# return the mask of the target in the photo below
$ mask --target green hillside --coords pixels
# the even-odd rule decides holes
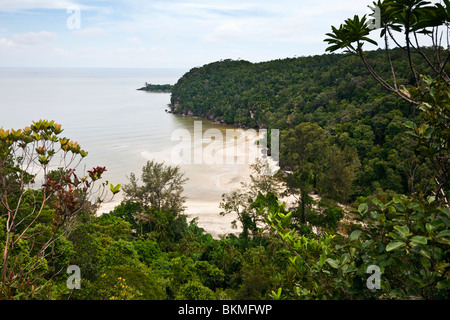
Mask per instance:
[[[172,108],[175,113],[188,114],[245,127],[280,129],[282,133],[280,164],[287,165],[282,152],[288,147],[283,139],[290,130],[299,124],[307,122],[316,124],[325,130],[331,144],[342,148],[347,147],[357,150],[361,165],[357,171],[353,187],[346,199],[369,195],[378,190],[389,190],[399,193],[407,192],[408,184],[404,169],[404,159],[411,159],[414,143],[403,134],[406,128],[402,125],[405,121],[414,119],[414,106],[405,102],[388,92],[372,78],[358,57],[339,54],[328,54],[319,56],[284,59],[260,63],[226,60],[209,64],[189,71],[174,85],[171,98]],[[390,51],[394,66],[397,72],[397,81],[406,85],[412,83],[405,59],[405,53],[399,49]],[[389,77],[389,66],[386,61],[386,53],[382,50],[368,52],[368,59],[381,75]],[[428,170],[425,165],[419,169],[419,174],[427,176]],[[424,73],[429,72],[424,64],[422,68]]]

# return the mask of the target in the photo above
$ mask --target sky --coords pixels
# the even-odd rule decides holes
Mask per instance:
[[[368,7],[373,1],[355,0],[169,0],[28,0],[0,0],[0,67],[106,67],[129,68],[191,68],[223,59],[240,59],[257,62],[296,57],[323,54],[327,46],[324,40],[332,25],[339,26],[346,18],[372,13]]]

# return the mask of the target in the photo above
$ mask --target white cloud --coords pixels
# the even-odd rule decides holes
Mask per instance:
[[[108,35],[108,33],[105,29],[97,27],[86,27],[88,28],[83,28],[75,31],[74,33],[83,37],[104,37],[104,36]]]
[[[49,32],[45,31],[41,31],[39,32],[32,32],[17,34],[12,35],[11,37],[11,41],[18,44],[25,45],[38,45],[47,42],[55,40],[59,37],[54,33]]]
[[[65,10],[70,7],[76,6],[82,9],[86,10],[95,8],[93,6],[81,5],[76,2],[68,0],[0,0],[0,12],[18,12],[30,10],[43,9],[61,9]]]
[[[242,23],[232,22],[226,22],[216,28],[210,33],[203,38],[203,42],[212,44],[232,40],[236,40],[245,37],[244,27]]]
[[[142,42],[139,37],[135,36],[131,36],[133,37],[128,37],[126,40],[127,43],[134,45],[141,45],[142,43]]]
[[[167,39],[177,39],[184,38],[188,41],[211,45],[231,41],[235,43],[239,41],[255,43],[259,42],[278,41],[299,43],[304,38],[309,41],[321,42],[326,32],[334,25],[355,14],[362,14],[370,12],[367,6],[371,1],[341,0],[337,1],[321,0],[304,0],[300,1],[282,0],[275,1],[271,0],[250,1],[234,0],[220,1],[219,3],[205,0],[171,1],[153,1],[131,0],[127,18],[118,23],[121,31],[130,32],[144,31],[154,38],[161,34]]]
[[[137,48],[117,48],[115,51],[117,54],[125,56],[129,56],[131,57],[136,55],[136,54],[140,55],[141,54],[146,54],[147,52],[147,50],[145,48],[141,47]]]
[[[74,65],[105,65],[118,66],[165,65],[170,66],[174,64],[185,66],[199,65],[224,58],[241,58],[255,62],[298,55],[322,54],[327,46],[323,41],[333,25],[337,26],[351,16],[371,13],[367,6],[372,4],[373,0],[229,0],[110,0],[0,0],[0,11],[13,12],[7,17],[14,21],[16,14],[18,20],[8,25],[6,19],[0,26],[0,63],[34,64],[47,58],[50,65],[58,60],[55,56],[61,57],[61,64]],[[87,12],[81,11],[81,29],[69,30],[64,26],[67,8],[76,5]],[[38,11],[34,9],[53,9],[62,10],[59,22],[45,19],[59,14]]]
[[[264,6],[258,5],[255,3],[248,3],[241,1],[232,1],[228,0],[225,4],[211,3],[210,1],[206,2],[197,1],[196,3],[191,2],[189,3],[178,3],[174,5],[174,9],[180,13],[189,14],[197,16],[202,15],[201,13],[206,13],[210,16],[247,16],[245,17],[261,14],[264,12],[269,12],[264,9]]]
[[[54,48],[53,51],[55,55],[60,56],[70,56],[70,52],[67,51],[67,50],[60,48]]]
[[[260,19],[256,18],[238,20],[223,20],[222,24],[214,28],[203,37],[203,42],[210,44],[215,44],[230,41],[234,41],[271,42],[292,42],[297,43],[310,36],[311,29],[314,25],[314,21],[310,18],[298,18],[302,15],[296,16],[276,17]]]
[[[14,42],[5,38],[0,38],[0,49],[6,49],[13,48],[15,46]]]

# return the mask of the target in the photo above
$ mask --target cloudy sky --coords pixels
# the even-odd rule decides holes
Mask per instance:
[[[323,41],[325,34],[331,30],[331,25],[338,25],[355,14],[369,14],[372,1],[356,0],[156,0],[0,0],[0,66],[73,67],[163,67],[190,68],[222,59],[241,59],[257,62],[289,57],[323,54],[327,45]]]

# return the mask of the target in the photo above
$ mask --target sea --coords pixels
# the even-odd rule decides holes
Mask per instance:
[[[232,126],[170,113],[170,93],[155,93],[137,90],[147,83],[158,84],[175,84],[182,75],[188,71],[183,69],[57,68],[14,68],[2,67],[0,71],[0,127],[4,129],[21,129],[40,119],[55,120],[64,130],[61,135],[79,143],[88,154],[77,167],[76,173],[81,176],[94,167],[103,166],[107,169],[102,179],[113,185],[129,183],[128,177],[133,173],[139,178],[146,163],[152,160],[172,166],[178,165],[188,179],[184,186],[188,219],[198,218],[198,224],[215,237],[237,231],[230,227],[235,216],[221,216],[219,206],[223,194],[238,189],[242,182],[248,182],[251,171],[248,148],[240,156],[238,152],[233,156],[236,161],[212,161],[195,156],[207,150],[211,156],[232,149],[234,141],[246,137],[245,131]],[[100,209],[99,214],[111,211],[125,198],[122,191],[112,199],[108,196]],[[193,138],[187,141],[186,136]]]

